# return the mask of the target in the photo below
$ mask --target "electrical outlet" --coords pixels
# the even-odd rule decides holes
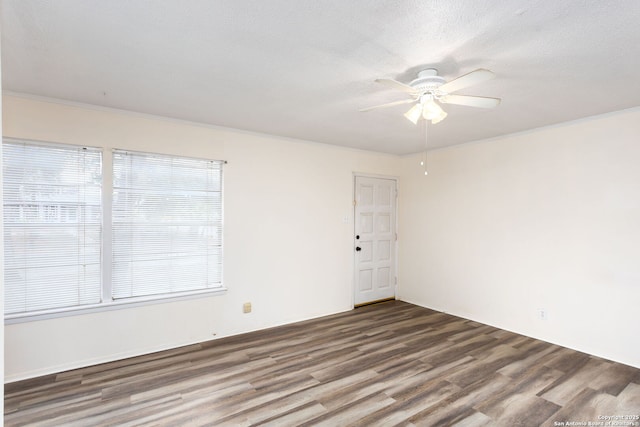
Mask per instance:
[[[248,302],[243,304],[243,313],[250,313],[252,310],[252,306],[250,302]]]
[[[539,319],[544,321],[548,320],[548,313],[546,309],[544,308],[539,308],[537,312],[538,312],[538,317]]]

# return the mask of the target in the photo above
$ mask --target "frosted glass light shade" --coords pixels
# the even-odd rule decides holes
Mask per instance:
[[[417,124],[417,122],[422,114],[422,112],[423,108],[421,103],[416,103],[413,107],[404,114],[404,116],[414,124]]]
[[[424,103],[423,110],[423,117],[427,120],[432,120],[437,118],[441,116],[444,112],[440,106],[432,99],[434,98],[430,98]]]
[[[444,111],[442,110],[441,109],[442,113],[436,117],[432,119],[432,124],[436,124],[443,120],[447,117],[448,114]]]

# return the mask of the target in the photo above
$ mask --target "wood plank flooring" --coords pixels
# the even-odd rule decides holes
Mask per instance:
[[[124,360],[5,385],[5,426],[198,426],[202,425],[265,426],[344,426],[412,426],[558,426],[573,422],[599,422],[599,416],[640,415],[640,369],[630,367],[460,318],[394,300],[327,317]]]

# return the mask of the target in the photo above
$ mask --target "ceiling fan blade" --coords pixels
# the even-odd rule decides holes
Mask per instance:
[[[371,107],[365,108],[358,110],[361,112],[366,112],[374,109],[381,108],[389,107],[397,105],[405,104],[415,102],[417,101],[414,99],[405,99],[407,100],[396,101],[384,104]]]
[[[483,108],[493,108],[500,104],[501,99],[497,98],[475,96],[463,95],[447,95],[440,98],[440,101],[443,103],[460,105]]]
[[[392,79],[376,79],[375,82],[383,84],[391,88],[399,90],[414,95],[412,94],[417,94],[416,90],[410,86]]]
[[[439,90],[446,93],[451,93],[470,86],[495,78],[495,73],[485,69],[478,69],[469,73],[468,73],[440,86]]]

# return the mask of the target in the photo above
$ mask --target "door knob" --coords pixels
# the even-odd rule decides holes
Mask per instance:
[[[361,251],[361,247],[356,247],[355,250],[357,251]]]
[[[360,239],[360,235],[356,235],[355,237],[356,239]]]

